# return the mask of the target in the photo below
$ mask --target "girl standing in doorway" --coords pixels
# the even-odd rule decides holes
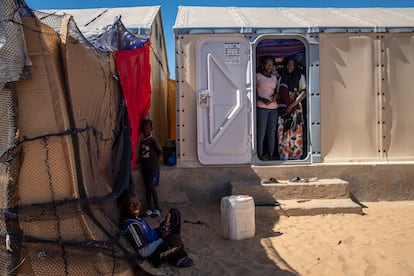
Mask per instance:
[[[293,59],[287,59],[286,67],[281,77],[279,95],[279,103],[281,111],[278,124],[279,148],[279,155],[281,160],[296,160],[301,158],[303,154],[303,146],[304,142],[303,135],[303,111],[301,102],[306,96],[306,83],[304,75],[299,72],[296,61]]]
[[[262,160],[275,159],[275,147],[278,112],[278,107],[276,95],[277,77],[272,74],[274,67],[274,59],[269,56],[265,56],[261,59],[259,71],[256,75],[257,105],[257,109],[256,113],[257,117],[257,147],[258,157]],[[264,144],[266,143],[268,154],[264,154]]]

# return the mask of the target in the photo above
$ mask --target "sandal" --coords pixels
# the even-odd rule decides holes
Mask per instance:
[[[176,266],[179,267],[189,267],[194,265],[194,263],[192,259],[187,256],[184,257],[177,261]]]
[[[160,211],[158,209],[154,209],[151,213],[150,216],[152,217],[156,217],[160,216]]]
[[[298,177],[295,177],[291,179],[290,178],[290,182],[302,183],[306,183],[309,181],[306,179],[304,179],[297,176]]]
[[[272,178],[268,178],[270,179],[268,180],[263,181],[264,184],[276,183],[280,183],[276,178],[270,177]]]

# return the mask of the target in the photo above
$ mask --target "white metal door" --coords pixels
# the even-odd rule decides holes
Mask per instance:
[[[197,48],[197,90],[197,123],[198,155],[199,161],[203,164],[243,164],[250,163],[252,154],[251,139],[251,97],[250,86],[251,82],[250,71],[250,53],[249,42],[241,37],[207,37],[200,42]]]

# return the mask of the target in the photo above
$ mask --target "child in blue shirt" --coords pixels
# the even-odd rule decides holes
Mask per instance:
[[[152,228],[140,214],[141,205],[137,196],[125,191],[121,197],[121,233],[127,237],[140,256],[147,258],[152,263],[154,267],[159,267],[163,261],[167,261],[171,264],[180,267],[187,267],[195,264],[184,249],[184,246],[180,236],[181,226],[181,217],[180,213],[177,209],[172,208],[167,215],[165,219],[157,229]]]

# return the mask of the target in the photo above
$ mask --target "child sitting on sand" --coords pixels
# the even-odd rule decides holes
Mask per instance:
[[[126,235],[140,256],[147,259],[152,263],[154,267],[159,267],[164,261],[168,261],[169,263],[178,267],[188,267],[195,264],[187,254],[180,236],[181,222],[180,212],[176,209],[172,208],[167,215],[165,220],[161,223],[159,227],[155,229],[151,228],[144,218],[140,216],[140,211],[141,205],[136,195],[125,191],[121,196],[120,200],[121,220],[121,232]]]

